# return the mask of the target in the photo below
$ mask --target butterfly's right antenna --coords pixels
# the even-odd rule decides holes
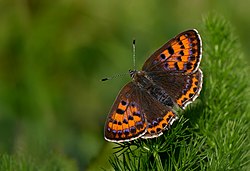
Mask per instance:
[[[132,47],[133,45],[133,58],[134,70],[136,70],[136,51],[135,38],[133,41]]]

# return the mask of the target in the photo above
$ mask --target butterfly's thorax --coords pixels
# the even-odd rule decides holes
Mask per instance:
[[[142,71],[134,71],[134,73],[130,76],[133,78],[133,82],[139,87],[141,91],[145,91],[146,92],[151,96],[152,96],[156,99],[163,104],[167,106],[173,106],[173,102],[169,95],[167,94],[166,90],[165,90],[154,82],[152,78],[146,73],[148,72]]]

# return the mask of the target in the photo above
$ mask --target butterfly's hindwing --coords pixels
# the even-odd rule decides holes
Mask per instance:
[[[185,107],[196,99],[199,95],[202,88],[203,78],[203,74],[201,70],[199,68],[194,74],[190,75],[189,79],[190,81],[186,85],[185,89],[182,90],[182,94],[180,94],[176,100],[177,104],[182,108],[185,109]]]
[[[163,131],[169,129],[171,125],[172,125],[174,121],[178,119],[178,118],[175,113],[171,110],[169,109],[165,114],[155,119],[148,122],[148,126],[146,134],[145,134],[141,137],[146,139],[149,138],[154,138],[159,136],[163,134]]]
[[[203,77],[202,72],[199,68],[194,74],[186,75],[180,74],[176,74],[165,72],[154,72],[148,73],[149,77],[159,86],[167,92],[173,101],[173,102],[177,104],[182,108],[184,109],[190,102],[194,101],[199,94],[202,88],[202,79]]]
[[[147,133],[141,137],[144,138],[153,138],[162,135],[164,130],[168,129],[177,118],[176,114],[175,113],[171,107],[166,106],[159,101],[154,97],[149,94],[143,90],[140,92],[144,95],[141,96],[143,100],[142,107],[143,113],[144,113],[147,120]]]

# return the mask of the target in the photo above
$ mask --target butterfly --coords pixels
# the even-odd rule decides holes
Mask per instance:
[[[138,138],[154,138],[162,135],[164,131],[170,128],[174,121],[178,119],[177,115],[173,108],[175,106],[185,109],[186,106],[194,101],[199,95],[202,88],[203,76],[201,69],[199,67],[202,56],[202,43],[201,38],[197,30],[193,29],[182,32],[170,40],[149,57],[144,64],[141,71],[133,70],[129,70],[132,81],[126,84],[119,93],[106,120],[104,133],[106,141],[117,142],[126,142],[134,140]]]

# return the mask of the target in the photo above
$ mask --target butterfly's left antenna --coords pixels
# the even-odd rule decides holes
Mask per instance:
[[[124,74],[119,74],[109,77],[108,77],[101,79],[101,81],[105,81],[110,80],[114,78],[126,75],[129,75],[129,73],[122,73]]]
[[[134,70],[136,70],[136,51],[135,38],[133,41],[132,47],[133,45],[133,60]]]
[[[135,39],[133,39],[132,47],[133,49],[133,58],[134,72],[136,69],[136,58],[135,53],[136,55],[136,50]],[[121,76],[131,74],[129,73],[125,73],[123,74],[119,74],[109,77],[108,77],[101,79],[101,81],[105,81],[110,80],[114,78],[119,77]]]

